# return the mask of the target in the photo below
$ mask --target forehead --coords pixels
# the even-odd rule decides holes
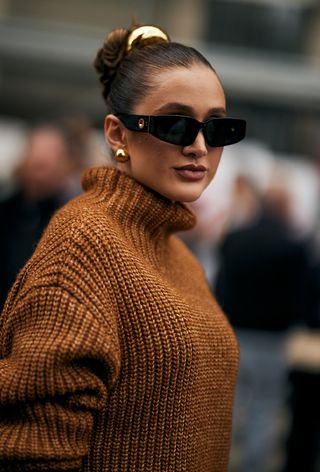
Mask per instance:
[[[189,68],[179,67],[164,70],[150,77],[151,90],[137,105],[135,111],[139,114],[152,114],[158,110],[164,108],[167,103],[180,103],[191,109],[201,118],[210,110],[216,108],[225,108],[225,98],[222,86],[216,74],[207,66],[200,64],[193,64]]]

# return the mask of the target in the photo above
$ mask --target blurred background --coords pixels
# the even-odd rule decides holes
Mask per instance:
[[[0,239],[0,286],[2,303],[19,267],[26,261],[55,209],[80,192],[79,177],[84,167],[109,162],[102,131],[105,111],[100,87],[91,63],[106,33],[118,26],[129,26],[133,17],[142,22],[162,25],[174,39],[196,47],[205,54],[218,72],[226,91],[229,115],[247,119],[247,139],[240,144],[226,148],[216,178],[193,208],[199,217],[196,229],[183,237],[202,263],[210,285],[237,332],[242,354],[235,413],[230,472],[320,471],[319,452],[319,402],[320,342],[319,338],[320,246],[320,0],[134,0],[0,0],[0,216],[2,223]]]

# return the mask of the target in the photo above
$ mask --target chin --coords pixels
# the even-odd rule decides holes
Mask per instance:
[[[184,198],[179,199],[179,201],[187,203],[191,203],[197,200],[201,195],[201,194],[197,193],[199,194],[191,196],[189,195]]]
[[[187,203],[191,203],[197,200],[201,195],[205,188],[205,186],[201,185],[187,185],[187,188],[184,188],[179,191],[175,192],[174,200]]]
[[[199,182],[195,183],[182,184],[182,186],[180,182],[175,182],[168,186],[157,186],[157,188],[153,187],[155,191],[156,191],[166,198],[172,201],[177,201],[189,203],[193,202],[199,198],[206,187],[202,181],[199,186]]]
[[[175,192],[177,193],[172,193],[165,195],[164,196],[170,200],[175,201],[189,203],[196,201],[201,195],[202,192]]]

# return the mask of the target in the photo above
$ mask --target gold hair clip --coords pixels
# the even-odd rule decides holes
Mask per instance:
[[[147,26],[142,26],[137,28],[130,33],[127,40],[127,52],[132,51],[130,50],[134,47],[133,44],[136,39],[144,40],[149,38],[153,38],[155,37],[163,39],[166,42],[170,42],[170,39],[167,33],[166,33],[161,29],[157,27],[153,26],[149,26],[145,25]]]

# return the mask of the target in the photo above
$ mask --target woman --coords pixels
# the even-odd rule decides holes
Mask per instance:
[[[233,396],[238,363],[237,345],[230,327],[210,293],[202,269],[174,232],[191,228],[195,223],[194,215],[183,202],[191,202],[199,197],[216,172],[224,146],[244,138],[245,121],[226,118],[225,96],[219,79],[207,60],[194,49],[171,42],[161,29],[146,26],[115,30],[106,39],[95,60],[108,110],[105,122],[105,135],[115,156],[115,166],[90,169],[83,176],[84,194],[66,205],[51,221],[34,254],[18,277],[11,291],[1,318],[1,375],[0,470],[79,471],[221,472],[227,470]]]

